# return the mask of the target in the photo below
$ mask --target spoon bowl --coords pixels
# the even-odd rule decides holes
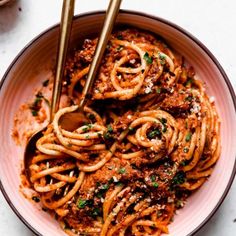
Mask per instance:
[[[43,132],[46,131],[46,127],[45,127],[32,135],[28,141],[28,142],[25,149],[24,158],[24,173],[26,177],[29,181],[30,185],[31,184],[30,177],[30,171],[29,166],[31,165],[33,157],[35,156],[36,152],[36,144],[37,140],[38,140],[43,136]]]

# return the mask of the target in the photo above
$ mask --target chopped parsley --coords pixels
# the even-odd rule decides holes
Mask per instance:
[[[189,148],[185,147],[184,146],[183,151],[184,153],[188,153],[189,152]]]
[[[96,192],[95,196],[98,198],[102,198],[109,188],[111,183],[111,179],[110,179],[107,184],[102,184],[99,182],[96,183],[98,189],[94,192]]]
[[[174,73],[170,71],[169,72],[170,76],[176,76],[175,73]]]
[[[125,174],[126,173],[126,169],[124,168],[120,168],[118,171],[119,174]]]
[[[34,201],[37,203],[41,201],[40,200],[39,197],[35,196],[33,196],[32,199]]]
[[[122,182],[118,182],[114,184],[117,186],[123,186],[123,183]]]
[[[191,140],[192,134],[190,131],[186,136],[185,139],[186,142],[189,142]]]
[[[101,216],[102,214],[102,212],[100,208],[96,207],[92,208],[92,209],[89,213],[90,216],[93,217]]]
[[[112,136],[109,132],[105,132],[103,136],[105,138],[103,139],[108,139],[112,138]]]
[[[111,133],[112,131],[113,133],[113,129],[111,125],[109,124],[107,127],[107,131]]]
[[[114,178],[112,177],[108,182],[109,185],[113,183],[114,183]]]
[[[138,169],[136,165],[133,163],[131,165],[132,169]]]
[[[95,119],[95,115],[91,113],[88,115],[88,117],[90,120],[94,120]]]
[[[161,131],[158,129],[156,129],[148,133],[148,135],[147,135],[149,139],[152,139],[157,137],[161,135]]]
[[[82,128],[83,133],[84,132],[88,132],[87,131],[92,128],[92,124],[88,124]]]
[[[182,200],[177,200],[175,204],[176,207],[179,208],[183,207],[184,203]]]
[[[83,133],[84,132],[87,132],[88,131],[88,127],[86,126],[82,128]]]
[[[119,45],[116,50],[119,51],[121,51],[123,48],[123,46]]]
[[[37,116],[38,115],[38,111],[34,110],[31,110],[31,114],[34,116]]]
[[[166,60],[166,56],[161,54],[160,52],[158,55],[158,56],[160,60],[160,62],[163,66],[164,65]]]
[[[181,167],[182,166],[186,166],[187,164],[187,160],[184,160],[180,162]]]
[[[157,94],[160,94],[161,92],[161,88],[157,88],[156,91]]]
[[[181,171],[177,173],[173,179],[172,182],[173,185],[179,185],[184,183],[185,181],[185,173],[182,171]]]
[[[185,81],[184,86],[191,86],[193,82],[194,82],[192,78],[188,78],[186,82]]]
[[[153,187],[158,188],[159,184],[157,182],[153,182]]]
[[[153,183],[156,179],[156,176],[155,175],[151,175],[150,178],[150,179]]]
[[[79,199],[77,203],[77,207],[81,209],[85,208],[85,207],[87,204],[87,200],[83,199]]]
[[[133,127],[129,127],[129,130],[132,131],[135,129]]]
[[[43,81],[42,85],[44,86],[42,87],[47,87],[49,83],[49,79],[48,79],[44,81]]]
[[[104,139],[108,139],[112,138],[113,129],[111,125],[109,124],[107,127],[107,132],[105,132],[103,136],[104,136]]]
[[[162,124],[166,124],[167,123],[167,119],[165,118],[161,118],[161,120],[160,120]]]
[[[80,209],[82,209],[86,207],[87,206],[91,206],[89,207],[93,206],[93,202],[94,204],[93,200],[89,199],[91,200],[87,200],[85,199],[79,198],[77,202],[77,207]]]
[[[164,134],[167,130],[167,125],[166,127],[167,119],[165,118],[161,118],[160,122],[162,123],[164,127],[163,126],[162,132],[164,132]]]
[[[41,107],[41,102],[43,97],[44,98],[41,92],[38,92],[36,95],[35,99],[33,103],[29,105],[29,107],[33,116],[37,116],[39,111]]]
[[[109,188],[109,184],[103,184],[105,185],[101,185],[99,188],[103,190],[108,190]]]
[[[167,130],[167,126],[165,124],[162,130],[163,133],[164,131],[164,134]]]
[[[193,97],[194,96],[190,95],[186,97],[185,100],[185,101],[192,102],[193,98]]]
[[[185,128],[188,129],[188,122],[186,120],[185,124]]]
[[[123,40],[123,36],[122,35],[118,35],[117,38],[117,39],[122,40]]]
[[[148,52],[146,52],[143,57],[143,58],[147,63],[148,64],[152,64],[153,60],[151,56],[149,56]]]

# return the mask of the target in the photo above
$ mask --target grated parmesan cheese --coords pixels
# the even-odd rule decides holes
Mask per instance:
[[[214,95],[213,97],[212,95],[209,99],[210,103],[214,103],[215,99]]]
[[[192,113],[197,113],[201,110],[201,106],[198,104],[196,102],[190,110]]]
[[[127,118],[130,119],[132,118],[132,115],[128,115]]]
[[[133,64],[137,61],[134,59],[133,59],[129,61],[131,62],[129,63]]]

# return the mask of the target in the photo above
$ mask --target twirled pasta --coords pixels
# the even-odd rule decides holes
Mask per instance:
[[[168,232],[168,226],[174,215],[176,209],[183,207],[187,197],[204,183],[211,174],[214,166],[220,155],[220,123],[214,103],[206,94],[202,82],[194,78],[195,73],[191,66],[186,66],[182,58],[170,49],[163,40],[148,33],[133,29],[119,30],[113,34],[109,43],[91,95],[91,100],[84,109],[89,122],[79,126],[73,131],[66,130],[60,127],[60,117],[66,113],[71,113],[79,107],[73,104],[78,103],[81,91],[89,69],[97,40],[86,40],[82,49],[76,52],[73,58],[68,61],[65,75],[64,92],[69,99],[71,105],[66,106],[58,111],[42,138],[37,141],[37,151],[30,167],[31,173],[31,180],[34,189],[40,196],[43,206],[53,212],[68,235],[79,235],[83,234],[107,236],[118,235],[160,235]]]

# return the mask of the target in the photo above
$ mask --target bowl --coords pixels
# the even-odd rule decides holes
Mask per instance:
[[[186,206],[175,217],[174,221],[169,227],[170,231],[170,235],[181,236],[193,234],[208,221],[218,208],[224,199],[232,183],[236,170],[236,145],[234,145],[236,125],[236,101],[234,92],[227,76],[217,60],[212,54],[200,41],[177,25],[160,18],[137,12],[122,10],[117,19],[118,23],[136,27],[147,30],[160,35],[166,40],[168,44],[183,56],[189,64],[193,65],[196,72],[196,76],[205,82],[208,94],[215,97],[217,109],[221,119],[221,135],[222,149],[221,156],[215,167],[212,175],[206,183],[188,199]],[[45,79],[51,75],[51,71],[55,64],[55,57],[56,53],[59,29],[58,24],[47,30],[34,39],[22,50],[9,67],[4,76],[1,82],[0,101],[2,112],[0,119],[0,142],[2,145],[0,152],[0,163],[1,189],[7,201],[13,210],[24,223],[37,235],[65,235],[56,221],[47,213],[41,210],[37,204],[33,204],[29,201],[19,192],[20,178],[24,148],[16,145],[11,137],[14,115],[21,104],[27,101],[33,94],[34,89],[38,87]],[[105,13],[101,11],[83,14],[75,17],[72,31],[70,49],[81,45],[83,39],[96,36],[101,28]]]

